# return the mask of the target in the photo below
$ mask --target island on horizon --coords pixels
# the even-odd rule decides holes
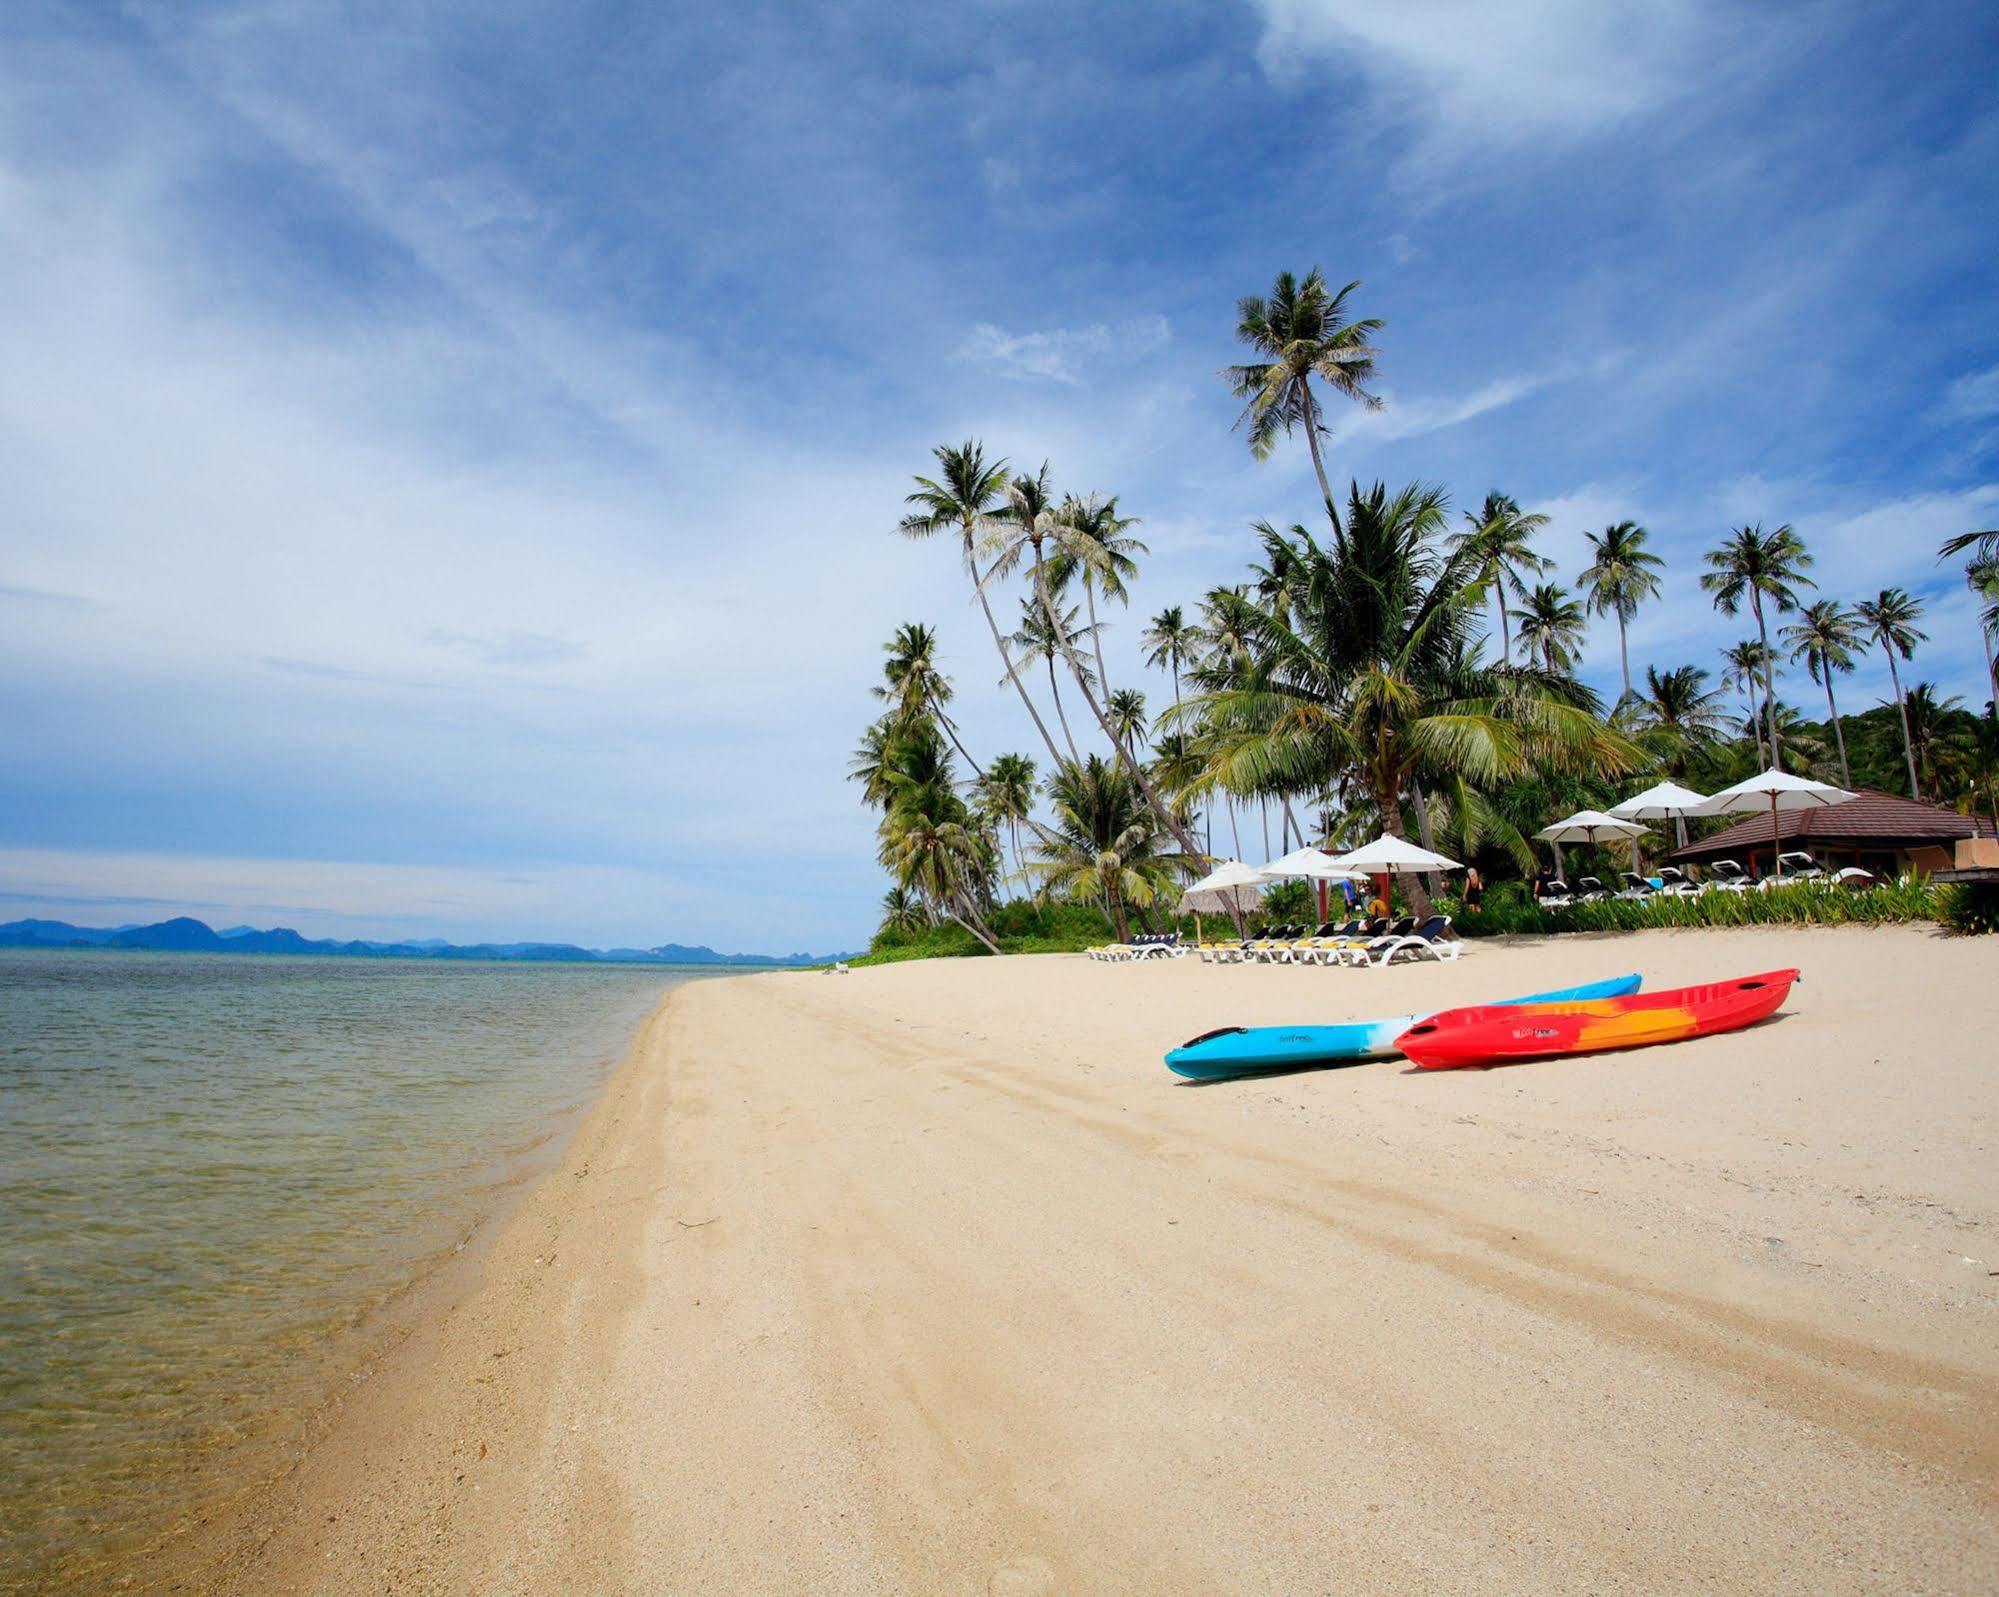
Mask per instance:
[[[768,968],[825,964],[848,956],[840,954],[722,954],[705,945],[662,944],[647,948],[592,949],[569,943],[532,941],[461,945],[438,939],[387,941],[364,939],[311,939],[288,927],[260,929],[240,925],[219,932],[199,919],[184,916],[146,925],[86,927],[59,920],[25,919],[0,924],[0,947],[131,950],[376,958],[682,965],[723,965]]]

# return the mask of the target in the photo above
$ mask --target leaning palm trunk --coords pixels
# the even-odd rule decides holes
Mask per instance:
[[[1105,666],[1101,645],[1101,635],[1095,603],[1095,583],[1087,579],[1083,583],[1087,603],[1093,650],[1097,667],[1099,685],[1107,700],[1111,698],[1112,691]]]
[[[1090,687],[1085,668],[1064,633],[1047,582],[1040,539],[1034,539],[1033,582],[1057,645],[1061,648],[1077,686],[1106,739],[1139,788],[1150,808],[1174,837],[1191,864],[1205,859],[1197,844],[1167,805],[1162,801],[1147,774],[1116,735],[1105,712]]]
[[[1412,784],[1414,808],[1418,823],[1419,841],[1422,847],[1434,853],[1434,836],[1427,795],[1420,780]],[[1442,893],[1442,885],[1438,873],[1434,870],[1423,873],[1429,894],[1434,897]]]
[[[1884,642],[1884,648],[1891,671],[1891,682],[1895,695],[1905,748],[1905,754],[1912,798],[1920,802],[1921,796],[1905,699],[1899,683],[1899,675],[1893,648]]]
[[[1781,746],[1779,738],[1774,691],[1774,657],[1770,650],[1766,622],[1759,592],[1752,591],[1764,666],[1765,703],[1768,725],[1771,769],[1781,769]]]
[[[1829,715],[1833,727],[1841,765],[1843,784],[1850,791],[1853,786],[1849,762],[1840,719],[1836,706],[1832,681],[1832,668],[1829,663],[1824,668],[1826,693],[1828,701]]]
[[[1071,763],[1081,764],[1080,757],[1060,699],[1058,681],[1054,665],[1054,657],[1052,653],[1046,657],[1046,665],[1050,679],[1051,692],[1058,720],[1069,748]],[[1059,766],[1061,758],[1058,753],[1055,757]]]
[[[1328,515],[1337,531],[1338,519],[1320,445],[1316,403],[1307,385],[1303,397],[1305,427],[1309,451]]]
[[[947,903],[944,911],[947,918],[964,928],[994,955],[999,955],[1002,951],[980,921],[975,908],[968,901],[955,906]]]
[[[972,569],[975,591],[996,647],[1008,676],[1048,750],[1051,759],[1059,765],[1061,757],[1046,726],[1039,715],[1011,657],[986,597],[984,580],[979,579],[975,565]],[[968,565],[972,559],[968,543],[967,557]]]
[[[1373,795],[1380,810],[1385,831],[1399,841],[1407,842],[1407,829],[1401,812],[1400,793],[1376,791]],[[1420,918],[1428,919],[1433,907],[1432,899],[1420,876],[1412,875],[1408,879],[1408,895],[1412,912]]]

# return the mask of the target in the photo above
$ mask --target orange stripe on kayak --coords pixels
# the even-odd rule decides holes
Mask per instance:
[[[1586,1022],[1579,1028],[1572,1046],[1579,1050],[1627,1047],[1674,1040],[1693,1035],[1699,1023],[1694,1011],[1684,1008],[1667,1008],[1645,1011],[1632,1011]]]

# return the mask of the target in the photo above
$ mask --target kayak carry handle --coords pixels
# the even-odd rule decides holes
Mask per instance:
[[[1247,1027],[1237,1025],[1221,1027],[1201,1034],[1183,1043],[1181,1047],[1192,1047],[1213,1039],[1232,1034],[1243,1034],[1247,1032]]]

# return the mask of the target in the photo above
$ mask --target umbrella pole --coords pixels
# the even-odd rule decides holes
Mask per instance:
[[[1781,859],[1781,852],[1778,835],[1778,802],[1776,793],[1773,789],[1770,796],[1772,824],[1773,870],[1774,877],[1781,883],[1783,873]]]

